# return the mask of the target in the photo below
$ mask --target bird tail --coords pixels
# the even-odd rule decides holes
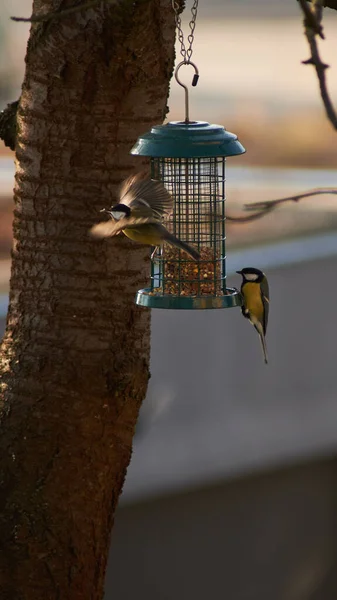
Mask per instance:
[[[192,247],[185,242],[179,239],[169,232],[168,231],[165,235],[165,241],[171,245],[176,247],[184,251],[196,261],[200,260],[200,253]]]
[[[265,364],[268,364],[267,352],[265,336],[263,332],[259,332],[259,336],[261,341],[262,348],[264,359]]]

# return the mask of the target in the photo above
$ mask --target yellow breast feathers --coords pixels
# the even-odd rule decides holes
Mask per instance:
[[[261,295],[261,289],[259,284],[252,282],[247,282],[242,286],[242,291],[244,298],[244,304],[248,311],[257,317],[260,322],[263,322],[264,308]]]
[[[160,245],[163,241],[162,237],[158,233],[158,231],[154,225],[148,224],[141,227],[129,228],[124,229],[123,233],[132,240],[136,242],[150,245],[155,246]]]

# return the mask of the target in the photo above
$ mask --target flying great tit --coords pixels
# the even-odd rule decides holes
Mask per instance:
[[[264,363],[268,363],[265,337],[268,322],[269,304],[269,287],[267,279],[264,273],[258,269],[249,267],[236,272],[242,275],[243,279],[241,287],[241,292],[243,299],[242,313],[244,317],[249,319],[257,331],[260,337],[264,358]]]
[[[113,218],[109,221],[100,223],[92,227],[90,231],[92,236],[100,238],[111,237],[117,235],[122,231],[127,237],[134,241],[156,247],[151,257],[152,258],[157,248],[165,242],[186,252],[195,260],[200,260],[200,254],[193,248],[170,233],[162,223],[163,218],[172,212],[173,206],[173,201],[172,197],[161,182],[148,179],[141,179],[141,175],[128,177],[122,185],[119,196],[119,202],[112,207],[110,211],[105,211]]]

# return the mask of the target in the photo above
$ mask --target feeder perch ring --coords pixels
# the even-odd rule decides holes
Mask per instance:
[[[189,296],[180,296],[156,294],[151,288],[146,288],[138,291],[136,297],[136,304],[148,308],[177,309],[212,309],[223,308],[242,307],[242,294],[235,288],[226,288],[226,294],[219,296],[201,296],[197,297]]]

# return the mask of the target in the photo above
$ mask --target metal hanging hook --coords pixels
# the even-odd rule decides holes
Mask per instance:
[[[187,66],[191,65],[194,69],[194,75],[192,81],[192,86],[194,87],[197,85],[199,77],[199,72],[197,67],[194,62],[188,61],[181,61],[177,66],[175,70],[175,78],[177,82],[180,86],[184,88],[185,92],[185,123],[189,123],[189,94],[188,87],[179,79],[178,72],[183,65]]]

